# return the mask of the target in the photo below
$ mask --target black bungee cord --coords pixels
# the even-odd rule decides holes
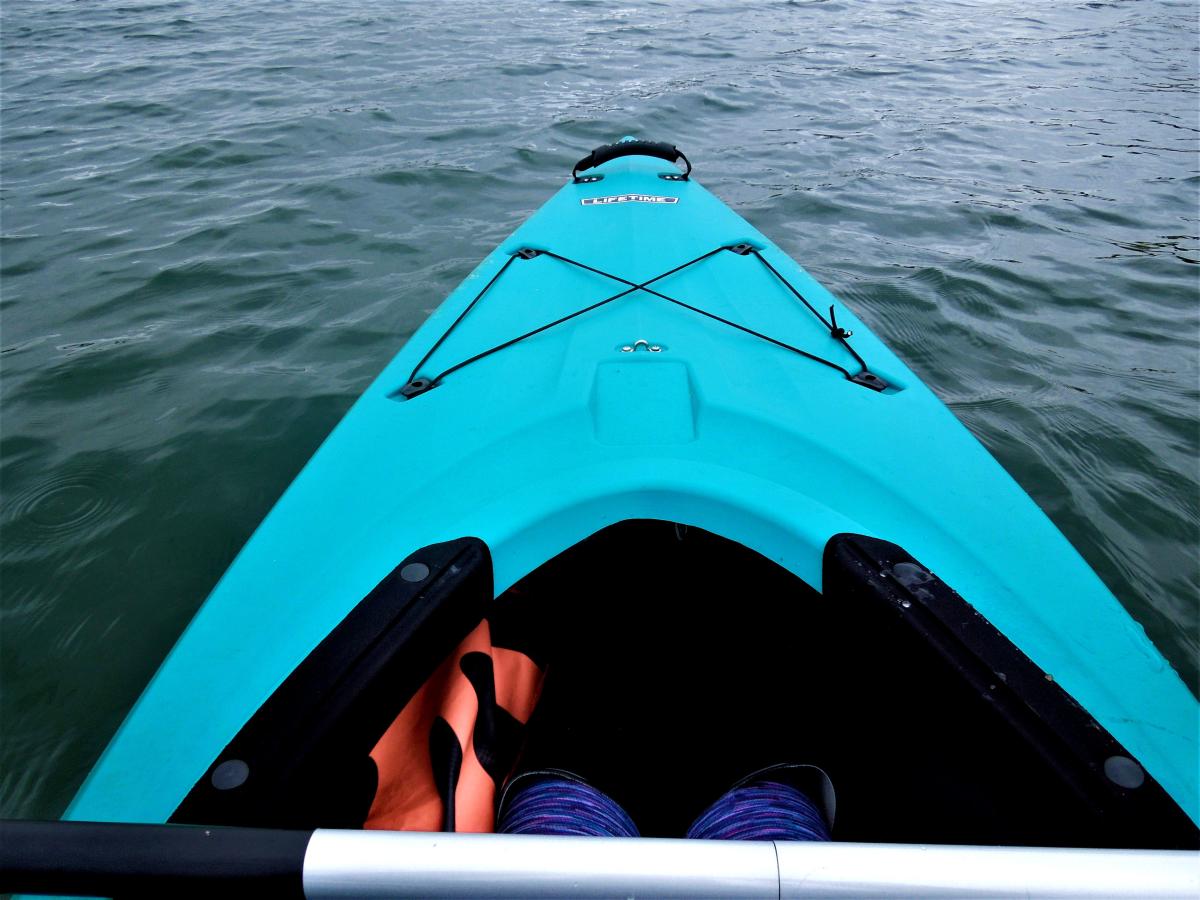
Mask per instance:
[[[548,250],[523,248],[512,254],[423,356],[413,369],[407,383],[396,393],[405,398],[415,397],[439,385],[450,374],[533,336],[634,293],[640,291],[792,352],[837,371],[848,380],[876,391],[884,391],[889,385],[885,380],[870,371],[864,360],[847,342],[852,333],[837,325],[835,310],[831,304],[828,320],[755,248],[748,244],[720,246],[643,282],[635,282]],[[545,256],[596,274],[627,286],[624,290],[503,342],[453,365],[431,378],[419,377],[420,370],[455,329],[517,259],[529,260]],[[853,357],[861,368],[855,374],[839,364],[650,288],[652,284],[725,251],[742,256],[753,255],[807,308]]]

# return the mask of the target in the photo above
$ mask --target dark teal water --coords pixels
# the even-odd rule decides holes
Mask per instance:
[[[0,338],[0,815],[49,816],[60,812],[161,659],[249,533],[345,409],[443,296],[502,238],[561,184],[575,158],[627,132],[676,142],[690,154],[701,180],[839,293],[942,396],[1064,530],[1194,688],[1200,644],[1198,362],[1198,112],[1196,6],[1190,2],[762,2],[697,4],[529,3],[41,2],[5,0],[0,8],[2,216]]]

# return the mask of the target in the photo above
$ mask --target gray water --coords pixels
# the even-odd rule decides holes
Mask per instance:
[[[964,420],[1065,532],[1194,688],[1198,653],[1198,337],[1197,10],[1194,2],[734,2],[624,5],[604,2],[93,2],[3,0],[0,16],[3,208],[0,284],[0,502],[0,815],[58,815],[172,643],[245,539],[346,408],[452,286],[559,185],[580,155],[625,133],[670,140],[688,152],[702,181],[844,298]]]

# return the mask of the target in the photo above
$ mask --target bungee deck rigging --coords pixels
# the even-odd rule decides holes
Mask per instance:
[[[828,321],[753,245],[743,243],[718,247],[645,281],[638,283],[549,250],[530,248],[522,248],[511,254],[504,264],[430,348],[413,369],[406,384],[396,392],[406,399],[420,395],[439,385],[447,376],[487,357],[584,314],[635,293],[642,292],[700,315],[838,371],[849,381],[880,392],[889,388],[887,381],[870,370],[866,363],[848,342],[853,333],[838,326],[834,306],[830,304]],[[420,370],[476,305],[517,259],[531,260],[545,256],[628,286],[627,290],[622,291],[503,342],[451,366],[432,377],[419,377]],[[837,363],[655,290],[649,286],[723,252],[729,252],[742,257],[753,256],[816,317],[828,331],[851,355],[861,368],[854,373]]]

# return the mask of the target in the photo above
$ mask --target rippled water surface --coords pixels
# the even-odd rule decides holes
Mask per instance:
[[[583,153],[626,132],[669,140],[687,150],[702,181],[842,296],[941,395],[1063,529],[1194,688],[1198,655],[1197,208],[1197,34],[1194,2],[723,2],[708,4],[531,3],[37,2],[4,0],[1,8],[3,206],[0,295],[2,422],[0,670],[0,814],[44,817],[59,813],[161,659],[244,540],[340,415],[443,296],[556,187]]]

